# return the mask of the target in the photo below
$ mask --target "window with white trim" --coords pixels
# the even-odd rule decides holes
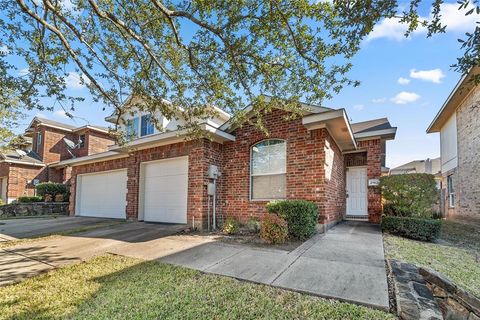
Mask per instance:
[[[136,118],[126,120],[125,125],[125,137],[128,139],[133,139],[138,137],[139,123],[139,119],[138,117],[134,117]]]
[[[448,201],[448,205],[450,208],[454,208],[455,206],[455,191],[453,179],[453,175],[449,175],[448,177],[447,175],[447,183]]]
[[[34,151],[39,152],[40,152],[42,143],[42,134],[41,132],[37,132],[36,139],[36,150]]]
[[[268,139],[260,142],[251,147],[251,171],[250,184],[251,200],[260,200],[281,199],[286,198],[286,143],[284,140],[274,139]]]

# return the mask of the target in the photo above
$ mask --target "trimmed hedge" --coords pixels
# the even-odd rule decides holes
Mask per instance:
[[[318,206],[312,202],[304,200],[282,200],[268,203],[267,208],[268,212],[276,214],[287,221],[288,225],[288,230],[290,237],[300,240],[306,240],[315,234],[316,230],[316,226],[318,219]]]
[[[15,200],[19,203],[28,203],[43,202],[43,201],[42,197],[38,196],[22,196],[20,197],[19,197]]]
[[[45,182],[38,184],[36,187],[37,195],[43,198],[44,200],[46,195],[50,195],[53,200],[57,194],[62,194],[63,196],[63,201],[68,201],[69,195],[69,193],[68,186],[64,184],[60,183],[46,182]]]
[[[288,226],[287,222],[276,214],[265,214],[262,219],[261,223],[260,232],[260,237],[265,241],[270,244],[280,244],[285,243],[288,238]]]
[[[441,220],[427,219],[406,217],[384,216],[381,223],[382,231],[417,240],[427,241],[431,241],[437,238],[439,235],[441,227]]]

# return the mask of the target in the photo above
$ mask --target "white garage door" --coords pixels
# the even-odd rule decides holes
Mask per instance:
[[[125,219],[127,183],[127,170],[118,170],[91,174],[80,175],[77,177],[76,204],[76,215],[83,216]]]
[[[144,221],[171,223],[187,223],[187,202],[188,180],[188,157],[167,159],[153,162],[143,163],[141,167],[141,174],[142,184],[140,192],[140,201],[141,205],[140,209],[143,214]]]

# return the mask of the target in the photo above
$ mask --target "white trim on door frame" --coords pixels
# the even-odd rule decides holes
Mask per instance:
[[[355,166],[351,167],[347,167],[346,174],[346,215],[349,216],[368,216],[368,179],[367,166]],[[352,212],[350,208],[348,208],[352,205],[349,205],[349,199],[353,199],[351,197],[351,190],[349,190],[349,172],[351,172],[355,170],[356,169],[361,169],[364,173],[365,180],[364,187],[365,198],[364,199],[364,205],[362,209],[362,212]]]

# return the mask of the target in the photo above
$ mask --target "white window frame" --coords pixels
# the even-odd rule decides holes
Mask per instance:
[[[448,207],[451,208],[455,208],[455,190],[454,188],[455,186],[453,182],[453,174],[447,176],[447,189]]]
[[[36,146],[36,152],[39,152],[40,149],[42,144],[42,132],[38,131],[36,134],[36,143],[35,148]]]
[[[250,174],[249,183],[250,183],[249,188],[249,201],[265,201],[278,200],[282,200],[286,199],[287,189],[286,183],[287,159],[287,141],[283,139],[275,138],[269,138],[271,139],[266,139],[259,141],[254,144],[250,146],[250,159],[249,157],[250,165],[250,169],[249,176]],[[253,174],[253,148],[259,144],[270,140],[274,140],[281,141],[285,144],[285,170],[281,172]],[[281,175],[281,174],[285,175],[285,198],[253,198],[253,177],[264,176],[268,176]]]
[[[152,119],[154,117],[150,114],[145,114],[138,117],[140,118],[139,123],[140,121],[140,129],[139,133],[140,137],[142,137],[154,134],[155,132],[155,125]],[[151,126],[152,131],[150,134],[148,131],[144,134],[143,135],[142,129],[144,125],[144,122],[147,117],[148,117],[149,124],[145,124]]]

